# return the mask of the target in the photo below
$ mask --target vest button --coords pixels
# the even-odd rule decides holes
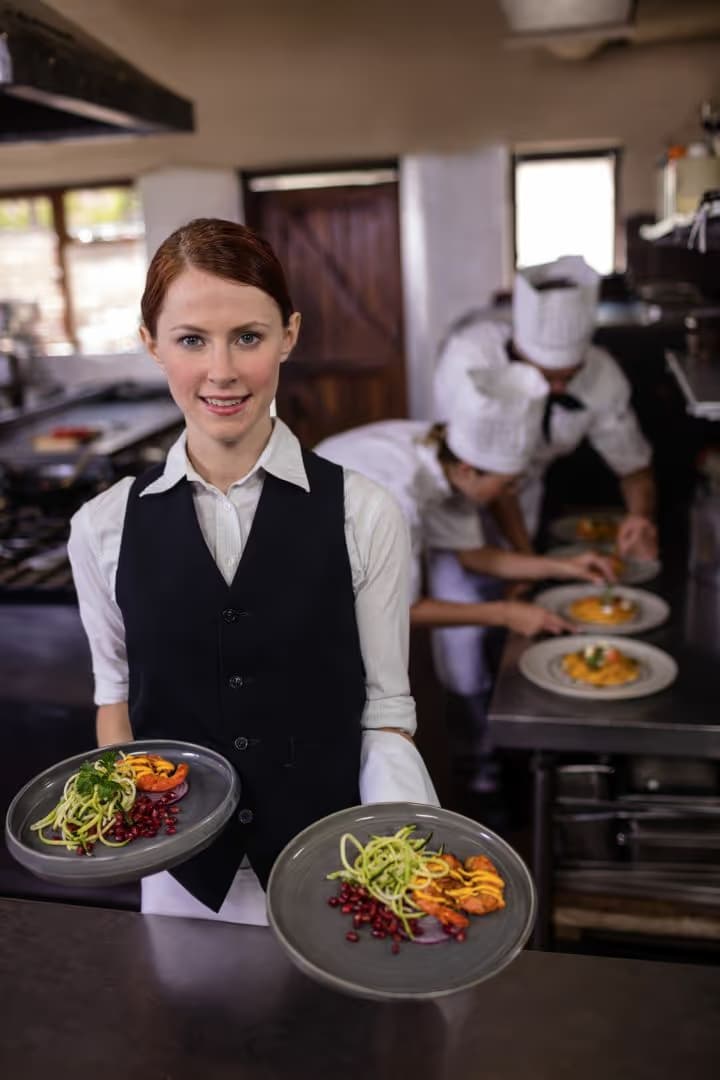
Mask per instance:
[[[222,611],[222,618],[228,623],[234,623],[239,620],[240,614],[237,610],[231,608],[227,608]]]
[[[238,819],[241,824],[249,824],[253,821],[254,817],[253,812],[247,808],[240,810],[238,815]]]
[[[247,737],[239,737],[234,740],[234,746],[238,751],[242,751],[246,750],[249,744],[249,741]]]
[[[244,681],[242,676],[238,675],[232,675],[228,680],[228,684],[231,689],[238,689],[242,687]]]

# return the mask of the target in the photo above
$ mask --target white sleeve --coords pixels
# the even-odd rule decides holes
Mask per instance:
[[[123,618],[114,596],[113,588],[103,571],[97,544],[97,533],[93,527],[89,508],[86,503],[72,518],[68,552],[79,603],[80,616],[90,645],[95,686],[95,705],[123,703],[128,700],[128,669]]]
[[[598,373],[598,385],[596,389],[598,403],[594,405],[592,423],[588,431],[588,438],[591,444],[618,476],[623,477],[648,466],[652,458],[652,451],[639,426],[636,415],[630,403],[631,389],[629,382],[617,364],[609,355],[605,355]]]
[[[464,504],[456,505],[448,502],[426,508],[423,523],[423,537],[425,548],[429,550],[440,550],[461,551],[472,550],[485,546],[485,540],[478,508]]]
[[[414,701],[410,693],[408,673],[411,554],[408,529],[400,508],[389,493],[369,479],[350,470],[345,470],[346,536],[351,564],[354,568],[355,609],[361,649],[366,675],[367,699],[362,721],[363,728],[395,727],[413,734],[416,726]]]

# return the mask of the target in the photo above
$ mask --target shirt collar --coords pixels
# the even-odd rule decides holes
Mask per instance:
[[[245,476],[239,478],[232,486],[243,484],[262,470],[278,478],[300,487],[309,493],[310,487],[303,461],[301,447],[296,437],[279,418],[275,418],[271,437],[254,466]],[[167,491],[183,479],[198,483],[208,489],[214,489],[193,467],[187,455],[187,434],[184,430],[169,451],[162,474],[144,489],[140,496],[157,494]]]

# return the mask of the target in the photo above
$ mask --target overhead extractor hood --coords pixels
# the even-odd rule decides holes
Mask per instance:
[[[192,103],[155,82],[39,0],[0,0],[0,143],[56,140],[117,135],[136,135],[194,131]]]

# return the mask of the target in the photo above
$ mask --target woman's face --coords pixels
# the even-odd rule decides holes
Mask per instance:
[[[278,304],[263,290],[213,275],[193,267],[188,267],[170,284],[158,318],[155,339],[144,326],[140,331],[145,346],[165,373],[172,396],[184,415],[190,438],[231,445],[247,438],[249,433],[269,423],[269,409],[277,388],[280,364],[286,360],[297,340],[300,316],[295,312],[285,327]]]
[[[477,469],[465,462],[455,462],[445,467],[449,482],[453,488],[478,505],[483,506],[492,502],[502,494],[510,490],[517,479],[514,475],[508,475],[486,472]]]

